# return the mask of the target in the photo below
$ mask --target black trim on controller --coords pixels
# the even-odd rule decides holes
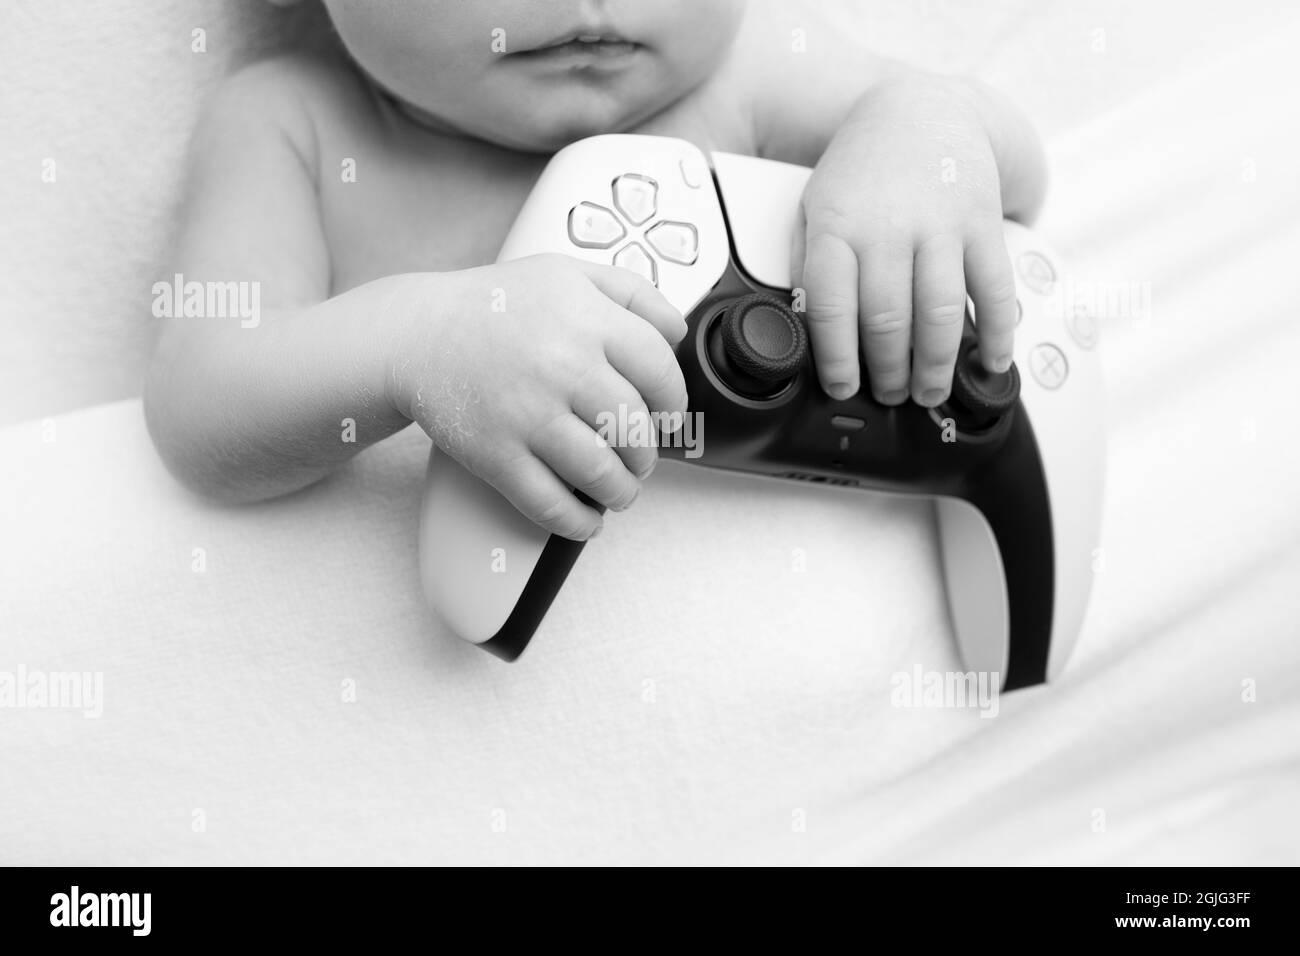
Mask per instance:
[[[498,632],[478,646],[504,661],[513,663],[526,648],[586,545],[586,541],[575,541],[552,533],[548,538],[536,565],[520,596],[519,600]],[[603,514],[606,508],[580,492],[574,492],[581,502]]]
[[[519,599],[503,626],[493,637],[478,646],[506,662],[515,661],[528,645],[586,544],[551,534]]]
[[[1003,690],[1009,691],[1047,682],[1055,600],[1054,542],[1049,497],[1040,455],[1027,414],[1013,416],[1003,453],[991,458],[978,484],[972,487],[966,499],[980,511],[995,537],[1002,560],[1009,614],[1007,671],[1003,678]]]

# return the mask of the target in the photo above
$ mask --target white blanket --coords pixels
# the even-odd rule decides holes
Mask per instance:
[[[428,440],[412,430],[366,453],[328,483],[282,501],[234,510],[200,504],[175,485],[156,461],[133,399],[25,423],[0,431],[0,671],[102,673],[102,717],[41,707],[0,708],[0,863],[471,862],[1300,862],[1293,808],[1300,799],[1300,595],[1300,448],[1291,410],[1300,337],[1300,200],[1294,187],[1297,18],[1238,19],[1193,55],[1146,67],[1163,29],[1110,12],[1096,25],[1055,6],[1020,75],[1071,61],[1040,85],[1076,97],[1069,124],[1042,109],[1050,94],[1025,86],[1050,133],[1055,182],[1043,229],[1072,265],[1075,288],[1138,289],[1135,309],[1103,316],[1111,452],[1102,557],[1081,645],[1062,682],[1002,698],[992,720],[972,710],[891,707],[891,674],[956,667],[928,505],[738,480],[665,464],[635,506],[588,549],[527,655],[510,666],[455,641],[421,607],[415,573],[415,514]],[[1009,85],[1005,60],[965,63]],[[1008,42],[989,27],[987,50]]]

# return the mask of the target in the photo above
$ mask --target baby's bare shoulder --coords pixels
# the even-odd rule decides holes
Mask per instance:
[[[346,129],[374,121],[375,108],[374,93],[345,58],[321,53],[287,53],[248,64],[223,80],[211,95],[199,119],[198,137],[219,141],[227,136],[240,143],[237,137],[279,135],[286,137],[307,167],[315,171],[323,137],[331,138]]]

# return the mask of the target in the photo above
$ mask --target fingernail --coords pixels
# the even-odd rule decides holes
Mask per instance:
[[[591,540],[599,536],[603,528],[603,524],[596,527],[589,536],[587,540]]]
[[[1002,356],[994,360],[993,365],[994,372],[1003,373],[1009,370],[1013,359],[1009,356]]]
[[[921,393],[920,402],[923,406],[930,407],[937,405],[945,398],[946,392],[944,389],[936,388],[926,390]]]
[[[657,462],[658,461],[652,461],[646,468],[637,475],[639,480],[645,480],[654,472]]]
[[[908,392],[904,389],[896,389],[884,393],[881,400],[884,404],[891,405],[895,405],[903,403],[908,398]]]
[[[826,390],[829,396],[836,400],[844,400],[850,397],[854,392],[853,386],[846,383],[836,383],[829,386]]]

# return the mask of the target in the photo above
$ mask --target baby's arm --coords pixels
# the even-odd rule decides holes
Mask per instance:
[[[600,529],[601,516],[569,490],[574,488],[615,511],[630,505],[655,459],[655,448],[609,447],[592,428],[602,410],[683,412],[686,388],[669,343],[685,335],[684,319],[652,285],[627,270],[550,255],[450,273],[416,273],[378,279],[330,299],[330,257],[317,210],[313,125],[298,98],[311,95],[296,71],[271,61],[229,80],[205,113],[195,142],[187,201],[173,269],[189,281],[258,282],[263,313],[255,327],[243,328],[238,317],[164,319],[146,384],[145,411],[152,437],[166,464],[182,481],[205,494],[229,501],[257,500],[294,490],[317,480],[356,452],[416,420],[443,449],[496,488],[524,514],[551,532],[583,540]],[[491,306],[504,289],[510,307],[500,313]],[[354,440],[344,440],[347,419],[355,422]]]
[[[330,300],[330,260],[318,215],[312,124],[301,104],[298,75],[274,60],[238,74],[217,91],[203,112],[192,143],[186,201],[168,277],[179,272],[185,281],[255,283],[260,309],[255,322],[216,317],[163,317],[145,389],[145,409],[151,434],[167,466],[188,485],[209,496],[232,501],[255,500],[291,491],[313,482],[353,454],[410,423],[388,399],[383,338],[392,334],[388,321],[410,280],[401,277],[370,283]],[[344,419],[356,421],[355,442],[343,441]]]
[[[1031,221],[1041,205],[1046,190],[1046,166],[1040,141],[1029,122],[1005,97],[974,79],[931,75],[863,50],[809,12],[803,34],[807,52],[791,51],[789,33],[774,33],[764,69],[753,72],[756,131],[762,156],[817,166],[802,203],[807,225],[793,254],[795,274],[806,289],[814,355],[822,384],[834,397],[847,397],[860,387],[858,351],[862,352],[875,398],[890,405],[912,398],[929,407],[946,399],[959,343],[967,293],[974,300],[982,362],[992,370],[1009,363],[1015,318],[1014,283],[1001,232],[1002,217]]]

